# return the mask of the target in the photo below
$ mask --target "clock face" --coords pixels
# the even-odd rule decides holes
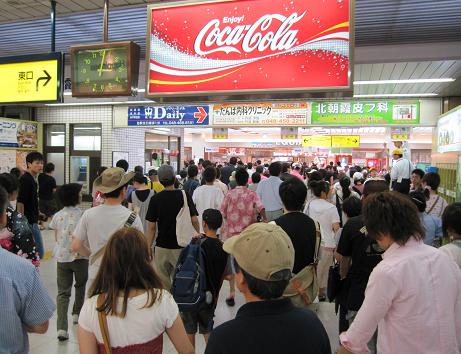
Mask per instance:
[[[94,95],[94,96],[107,94],[122,93],[131,89],[128,73],[129,67],[128,55],[129,50],[128,47],[110,47],[112,48],[81,49],[73,53],[73,89],[80,94]]]

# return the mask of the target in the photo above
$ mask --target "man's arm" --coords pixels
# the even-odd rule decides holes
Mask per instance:
[[[27,332],[32,333],[43,334],[47,332],[49,325],[49,320],[47,320],[43,323],[38,325],[25,325]]]
[[[91,255],[91,250],[85,245],[84,241],[81,240],[74,236],[72,238],[72,242],[71,247],[73,252],[76,252],[83,256],[88,257]]]
[[[154,243],[155,239],[156,227],[157,222],[153,222],[147,221],[146,240],[147,238],[148,246],[151,248]]]
[[[196,216],[192,216],[191,219],[192,224],[194,228],[197,232],[198,233],[200,233],[200,229],[198,217]]]

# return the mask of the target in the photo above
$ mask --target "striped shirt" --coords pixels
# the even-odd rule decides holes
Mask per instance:
[[[41,282],[39,274],[37,270],[30,262],[7,251],[0,249],[0,334],[0,353],[11,354],[17,354],[28,353],[29,347],[27,332],[25,326],[30,326],[39,325],[45,322],[52,316],[55,309],[55,305]]]

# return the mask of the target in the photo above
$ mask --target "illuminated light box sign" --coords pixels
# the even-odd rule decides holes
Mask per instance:
[[[209,126],[209,105],[204,105],[202,106],[138,106],[128,107],[128,126]]]
[[[437,150],[439,153],[452,152],[461,152],[461,107],[458,108],[447,113],[440,118],[437,123]]]
[[[324,147],[341,148],[345,148],[360,147],[360,136],[332,136],[310,135],[302,136],[302,147]]]
[[[210,1],[152,5],[148,7],[147,26],[148,32],[147,45],[146,96],[151,97],[170,95],[182,96],[186,95],[254,92],[321,91],[350,89],[351,85],[349,73],[353,66],[350,60],[351,45],[350,41],[351,5],[350,0],[323,0],[319,6],[319,0],[274,0],[268,1],[256,0]]]
[[[42,124],[37,122],[17,120],[16,119],[0,118],[0,149],[29,150],[41,150],[42,130]]]
[[[312,106],[312,125],[327,125],[356,125],[383,124],[388,125],[392,124],[401,125],[410,125],[419,124],[420,120],[420,101],[339,101],[337,102],[315,102]]]
[[[300,126],[308,124],[309,112],[309,104],[305,102],[287,102],[285,103],[260,103],[248,104],[244,103],[238,104],[216,104],[212,106],[213,118],[213,126],[219,126],[221,125],[226,126]]]
[[[63,53],[51,53],[49,54],[43,54],[0,58],[0,103],[19,103],[40,102],[45,103],[60,102],[62,97]]]

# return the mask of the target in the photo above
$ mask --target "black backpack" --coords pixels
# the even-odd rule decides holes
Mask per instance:
[[[205,271],[205,260],[204,253],[201,247],[206,238],[192,240],[189,245],[184,248],[181,253],[174,274],[172,285],[171,292],[181,312],[198,312],[202,305],[207,302],[206,285],[207,283]]]

